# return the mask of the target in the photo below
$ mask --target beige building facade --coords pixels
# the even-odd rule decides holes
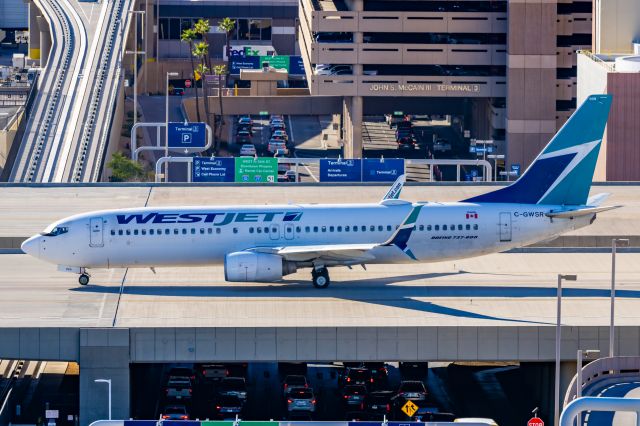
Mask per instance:
[[[576,50],[591,47],[592,19],[592,1],[548,0],[430,0],[408,1],[356,0],[300,0],[298,41],[305,66],[311,95],[344,96],[344,135],[346,156],[361,156],[361,121],[367,111],[385,109],[379,106],[387,103],[389,112],[398,109],[405,98],[407,104],[416,105],[415,98],[421,98],[425,111],[414,108],[411,113],[436,113],[440,104],[444,115],[456,110],[467,110],[468,122],[464,124],[474,137],[506,141],[507,164],[518,164],[525,168],[576,107]],[[349,65],[333,75],[321,70],[320,64]]]

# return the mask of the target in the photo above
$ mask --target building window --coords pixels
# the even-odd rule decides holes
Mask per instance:
[[[272,19],[247,19],[241,18],[236,20],[236,26],[234,32],[233,39],[244,41],[271,41],[271,35]]]

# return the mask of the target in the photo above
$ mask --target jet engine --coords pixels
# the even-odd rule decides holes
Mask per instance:
[[[251,252],[252,251],[243,251],[226,254],[224,264],[225,280],[232,282],[249,282],[253,281],[264,282],[271,282],[279,280],[285,275],[293,273],[297,270],[295,263],[284,260],[281,256],[272,254]]]

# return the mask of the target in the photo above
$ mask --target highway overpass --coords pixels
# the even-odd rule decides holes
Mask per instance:
[[[280,283],[226,283],[220,267],[158,269],[94,270],[91,286],[79,287],[75,276],[57,272],[55,267],[6,248],[0,258],[0,325],[0,359],[65,360],[80,362],[81,423],[105,416],[104,407],[88,397],[98,389],[92,380],[107,374],[113,379],[115,417],[129,417],[130,363],[220,361],[347,361],[351,360],[494,361],[551,362],[555,355],[556,273],[577,273],[579,281],[565,283],[562,338],[563,380],[565,388],[575,371],[576,349],[608,349],[610,255],[599,248],[568,249],[551,247],[427,265],[371,266],[366,269],[335,268],[333,286],[325,291],[311,288],[306,272],[293,274]],[[142,184],[121,186],[9,185],[1,186],[0,235],[6,243],[38,231],[54,219],[89,209],[146,205],[197,204],[238,204],[271,202],[353,202],[355,190],[362,201],[377,201],[386,188],[382,186],[235,186],[233,191],[221,186],[157,186]],[[620,355],[640,356],[640,316],[638,309],[640,264],[636,250],[618,254],[617,350]],[[628,207],[600,215],[592,227],[576,232],[577,241],[598,241],[599,236],[638,236],[637,214],[640,186],[595,187],[593,192],[613,192],[612,202]],[[486,190],[487,186],[419,186],[407,186],[403,197],[410,200],[460,199]]]

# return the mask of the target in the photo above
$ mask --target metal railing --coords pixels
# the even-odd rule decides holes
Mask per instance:
[[[575,418],[582,412],[587,411],[608,411],[618,412],[623,411],[636,413],[636,425],[640,426],[640,399],[634,398],[591,397],[583,397],[573,401],[563,410],[559,423],[560,426],[573,426]]]
[[[577,50],[576,54],[581,54],[586,56],[595,62],[606,68],[607,70],[611,72],[615,72],[615,65],[612,64],[604,61],[592,52],[588,50]]]
[[[610,357],[600,358],[591,362],[583,367],[580,384],[578,381],[578,374],[575,375],[569,385],[564,400],[565,407],[576,399],[577,391],[577,385],[583,390],[600,380],[607,380],[629,376],[639,377],[640,373],[640,357],[633,357]]]

